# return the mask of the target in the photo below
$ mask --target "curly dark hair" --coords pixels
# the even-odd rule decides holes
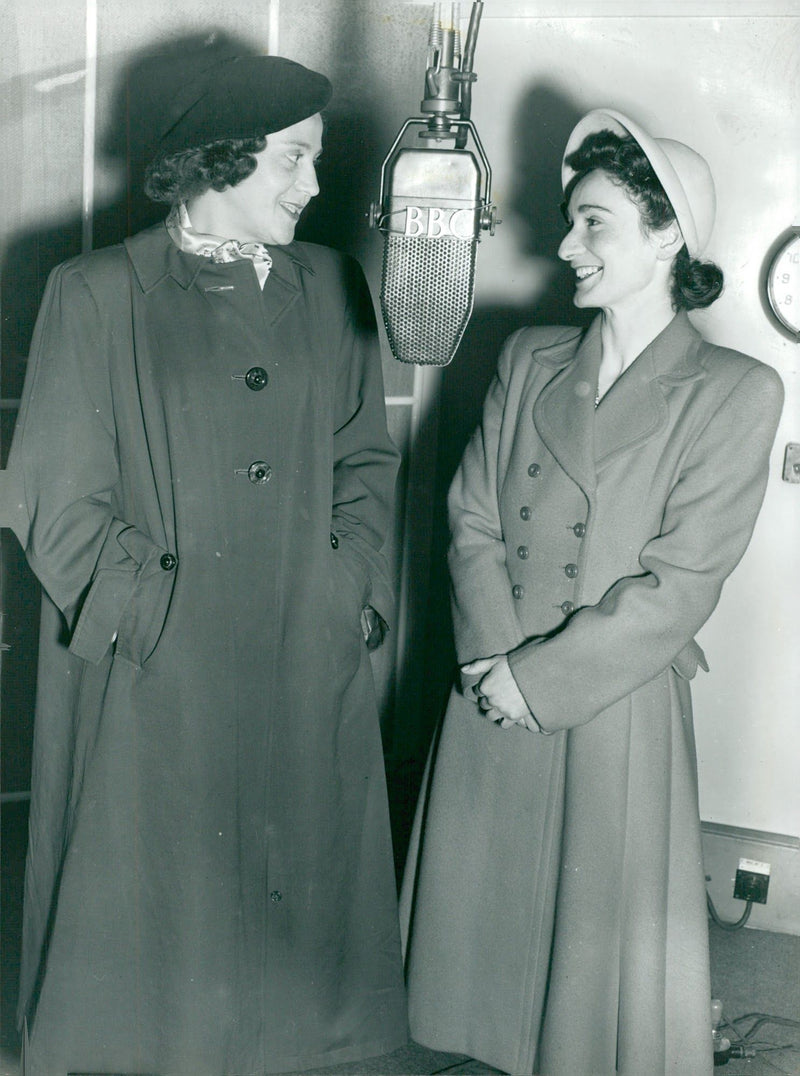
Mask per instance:
[[[643,231],[662,229],[675,221],[675,212],[648,159],[637,142],[631,136],[621,136],[609,130],[602,130],[588,135],[576,150],[566,158],[566,163],[575,173],[566,188],[562,211],[566,214],[566,207],[576,184],[592,171],[599,170],[624,189],[639,211]],[[671,286],[672,305],[676,311],[707,307],[721,294],[723,287],[723,272],[715,263],[692,258],[684,245],[673,262]]]
[[[144,187],[145,192],[152,201],[176,205],[211,189],[218,191],[235,186],[254,172],[257,166],[255,155],[264,149],[267,141],[266,136],[260,135],[247,138],[227,139],[157,157],[146,169]]]

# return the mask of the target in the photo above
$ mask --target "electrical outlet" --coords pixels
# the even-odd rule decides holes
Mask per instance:
[[[735,880],[734,895],[735,899],[757,903],[766,904],[770,873],[770,864],[744,858],[740,858]]]
[[[796,443],[787,443],[785,451],[783,471],[782,476],[783,480],[791,483],[800,483],[800,444]]]

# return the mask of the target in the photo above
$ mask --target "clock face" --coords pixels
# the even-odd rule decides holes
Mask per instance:
[[[800,229],[795,229],[795,233],[780,248],[770,264],[767,277],[767,289],[770,308],[783,328],[800,341]]]

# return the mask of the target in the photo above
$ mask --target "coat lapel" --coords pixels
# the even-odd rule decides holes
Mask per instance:
[[[533,418],[542,440],[567,474],[588,493],[596,488],[598,472],[620,455],[639,448],[663,428],[668,419],[667,393],[670,386],[703,377],[704,371],[697,357],[701,339],[685,313],[679,313],[644,350],[610,389],[596,411],[594,405],[601,355],[600,318],[594,321],[569,360],[569,348],[575,349],[574,341],[535,353],[535,358],[541,362],[565,361],[565,348],[567,365],[542,391],[534,405]]]
[[[161,223],[125,240],[125,246],[143,291],[147,293],[168,277],[172,277],[186,290],[192,287],[201,271],[209,266],[205,258],[180,252],[169,237],[165,224]],[[292,243],[286,246],[270,247],[273,266],[263,291],[264,315],[268,324],[272,325],[279,320],[302,293],[297,267],[313,274],[314,270],[300,244]]]
[[[598,472],[613,457],[640,446],[662,428],[668,417],[667,405],[653,370],[652,357],[649,346],[617,380],[605,396],[595,414],[595,455]]]
[[[597,483],[595,464],[594,435],[594,398],[601,353],[599,323],[597,318],[576,348],[576,339],[534,353],[535,360],[543,365],[567,361],[565,368],[548,383],[536,399],[533,410],[533,419],[540,436],[563,470],[584,490],[593,490]]]
[[[697,360],[699,336],[684,313],[679,313],[643,351],[608,391],[595,415],[595,458],[598,472],[622,454],[636,450],[662,430],[669,418],[666,393],[670,385],[705,376]]]
[[[296,243],[285,247],[269,247],[273,262],[271,271],[263,290],[264,315],[268,325],[274,325],[296,301],[301,293],[301,288],[297,268],[299,264],[305,271],[314,272]]]
[[[143,292],[147,294],[167,277],[171,276],[186,290],[191,287],[205,263],[205,259],[196,255],[184,254],[179,251],[169,236],[164,221],[135,235],[124,240],[124,244]]]

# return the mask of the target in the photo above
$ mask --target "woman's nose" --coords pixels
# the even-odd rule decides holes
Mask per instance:
[[[558,247],[557,256],[563,260],[568,260],[575,255],[579,248],[579,245],[574,234],[574,226],[572,226]]]
[[[298,188],[311,197],[316,196],[320,190],[316,172],[316,167],[312,162],[303,163],[297,183]]]

